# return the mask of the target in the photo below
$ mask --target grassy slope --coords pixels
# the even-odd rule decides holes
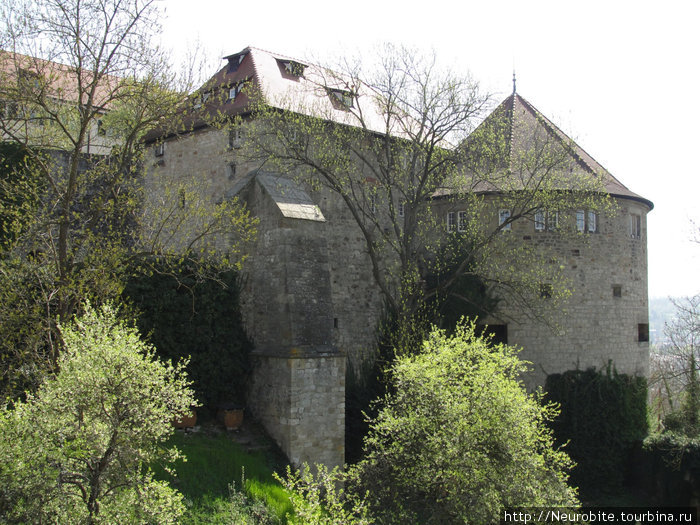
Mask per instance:
[[[276,470],[280,471],[285,465],[275,464],[270,455],[261,451],[248,453],[227,434],[190,433],[185,434],[178,431],[172,440],[187,458],[186,462],[179,461],[173,466],[176,474],[175,479],[160,471],[160,476],[170,481],[184,496],[188,504],[188,511],[182,523],[189,524],[231,524],[230,495],[229,484],[234,483],[237,491],[243,486],[247,495],[265,504],[269,512],[285,523],[284,516],[291,511],[291,506],[284,490],[272,476],[272,472]]]

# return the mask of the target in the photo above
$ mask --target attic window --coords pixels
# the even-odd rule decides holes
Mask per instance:
[[[204,105],[202,104],[206,103],[210,96],[210,92],[206,92],[202,94],[197,96],[196,97],[193,101],[193,108],[195,109],[199,109]]]
[[[294,77],[303,77],[305,69],[307,66],[301,63],[291,60],[278,60],[278,64],[284,74],[290,75]]]
[[[345,109],[347,110],[354,107],[354,96],[352,92],[346,90],[336,89],[330,89],[328,90],[331,100],[336,108],[341,109]]]
[[[230,86],[228,99],[232,101],[235,100],[236,96],[241,93],[247,81],[247,79],[237,83],[231,87]]]
[[[224,57],[229,60],[228,69],[228,73],[232,73],[237,71],[244,58],[247,53],[241,53],[236,55],[232,55],[228,57]]]

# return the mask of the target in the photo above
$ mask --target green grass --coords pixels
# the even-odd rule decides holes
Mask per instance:
[[[188,460],[174,463],[175,479],[161,470],[158,476],[169,481],[186,499],[188,510],[181,523],[188,524],[231,524],[231,499],[230,484],[234,482],[236,490],[243,488],[246,495],[265,506],[270,514],[282,523],[286,523],[285,515],[292,512],[291,504],[284,489],[272,476],[273,471],[282,469],[283,465],[275,464],[270,455],[260,452],[248,453],[225,433],[214,435],[203,433],[192,433],[186,434],[178,432],[173,436],[171,443],[178,447]]]

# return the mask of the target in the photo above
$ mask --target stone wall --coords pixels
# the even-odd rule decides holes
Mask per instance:
[[[504,251],[500,261],[490,262],[495,265],[502,263],[525,269],[528,262],[517,258],[526,256],[529,249],[543,256],[542,264],[555,264],[561,268],[565,283],[572,295],[555,310],[547,304],[547,299],[540,299],[539,310],[528,311],[509,297],[507,293],[499,294],[503,299],[496,314],[484,323],[507,325],[507,343],[523,348],[520,357],[532,363],[532,372],[524,379],[529,387],[543,385],[547,375],[574,369],[604,368],[611,364],[621,373],[647,375],[649,354],[648,341],[638,339],[648,327],[646,216],[650,209],[646,205],[634,199],[616,198],[616,204],[611,212],[598,216],[596,232],[575,233],[575,211],[560,212],[558,229],[537,231],[533,220],[519,219],[511,224],[511,230],[502,232],[496,240]],[[498,224],[499,207],[497,197],[488,197],[480,213],[485,225],[494,230]],[[630,216],[639,216],[641,229],[639,237],[631,235]],[[444,216],[449,211],[459,211],[459,202],[441,205],[439,213]]]
[[[249,406],[268,431],[276,440],[290,461],[297,466],[307,463],[323,463],[329,467],[340,466],[344,463],[345,443],[345,378],[346,356],[335,353],[324,355],[259,355],[254,356],[255,370],[248,398]]]

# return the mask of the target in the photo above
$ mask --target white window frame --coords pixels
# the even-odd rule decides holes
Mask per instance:
[[[589,210],[587,213],[587,231],[590,233],[594,233],[598,231],[598,219],[597,212]]]
[[[511,216],[511,209],[499,209],[499,226],[502,226],[502,231],[510,231],[513,223],[507,222]]]
[[[585,210],[578,209],[580,210],[576,210],[576,230],[581,233],[585,232],[586,224],[586,215]]]
[[[642,226],[641,215],[633,213],[630,216],[630,237],[634,239],[641,239],[642,233]]]
[[[534,222],[535,231],[545,231],[546,227],[546,214],[544,210],[540,209],[535,211]]]
[[[467,230],[468,219],[467,212],[465,211],[458,211],[457,214],[457,231],[460,232],[466,232]]]
[[[452,232],[456,231],[456,215],[454,211],[451,211],[447,213],[446,223],[447,227],[447,231],[451,233]]]

